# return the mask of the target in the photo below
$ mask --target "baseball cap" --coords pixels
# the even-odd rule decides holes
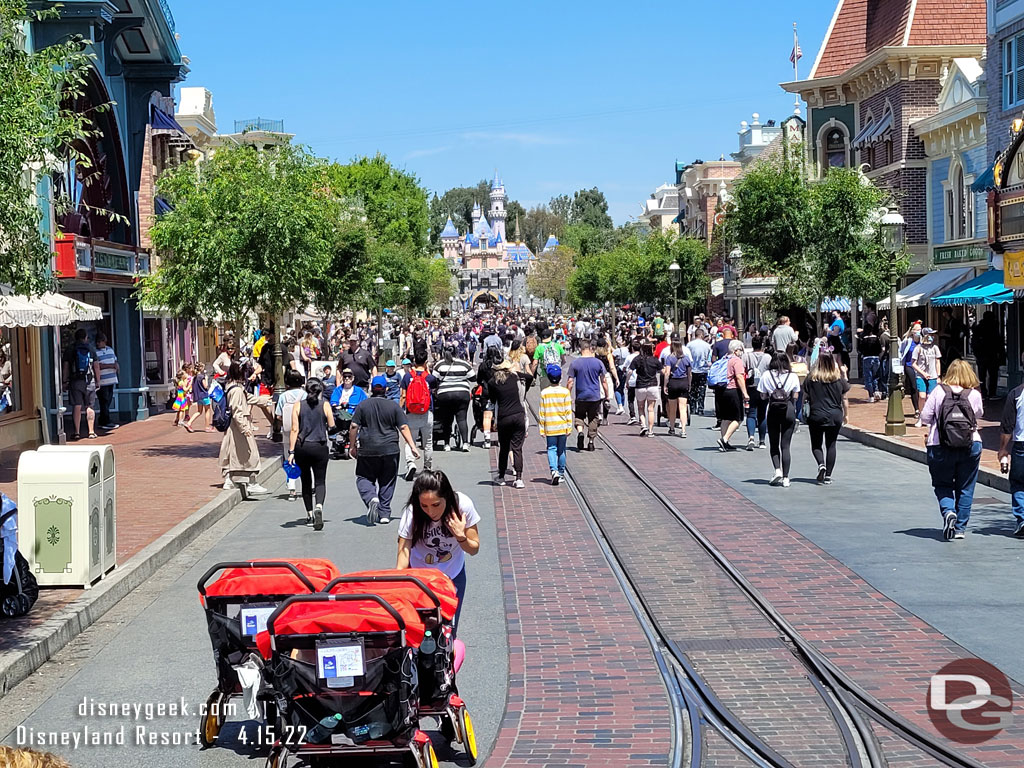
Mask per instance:
[[[402,365],[411,365],[412,361],[408,358],[404,358],[401,362],[402,362]]]
[[[546,366],[546,371],[548,376],[553,379],[560,379],[562,374],[562,370],[560,366],[555,363],[551,363]]]
[[[385,389],[387,386],[387,378],[381,375],[373,377],[371,384],[371,388],[378,388]]]
[[[385,364],[387,368],[388,367],[396,367],[396,364],[394,360],[387,360]]]

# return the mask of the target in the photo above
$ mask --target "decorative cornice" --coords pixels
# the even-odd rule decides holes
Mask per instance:
[[[985,53],[985,45],[951,45],[947,46],[888,46],[875,51],[839,75],[800,81],[781,83],[781,87],[788,92],[799,94],[811,108],[839,106],[863,100],[901,81],[938,80],[953,58],[979,58]]]

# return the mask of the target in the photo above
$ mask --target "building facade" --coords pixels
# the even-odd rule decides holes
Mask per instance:
[[[507,195],[503,184],[496,172],[489,193],[489,207],[486,215],[478,202],[474,206],[471,217],[472,228],[463,234],[456,228],[450,215],[441,233],[442,255],[456,279],[458,293],[454,300],[463,310],[477,306],[523,306],[528,296],[526,278],[537,257],[523,242],[506,242],[506,211]]]
[[[651,231],[670,232],[678,231],[676,222],[680,209],[678,191],[676,185],[662,184],[652,193],[649,198],[641,203],[641,211],[636,217],[638,221],[649,227]]]

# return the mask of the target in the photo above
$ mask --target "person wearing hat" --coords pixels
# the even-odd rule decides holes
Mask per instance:
[[[401,393],[401,383],[403,374],[397,373],[395,360],[386,360],[386,370],[384,375],[388,382],[386,390],[386,397],[396,402],[400,401]]]
[[[330,398],[330,402],[333,408],[341,408],[347,410],[349,415],[353,414],[358,404],[369,397],[365,389],[354,385],[354,374],[351,369],[346,368],[340,372],[341,386],[336,386]]]
[[[919,395],[928,396],[935,388],[941,375],[941,352],[935,343],[934,330],[930,328],[924,328],[921,333],[921,344],[914,349],[911,359],[911,366],[916,375],[916,382]],[[920,416],[915,425],[919,427],[923,425]]]
[[[378,372],[371,353],[359,346],[360,340],[358,335],[354,333],[349,336],[349,350],[342,353],[339,363],[339,369],[350,369],[354,376],[354,382],[356,386],[364,388],[369,387],[371,379],[377,376]],[[340,372],[337,379],[337,386],[342,384]]]
[[[545,437],[552,485],[557,485],[564,477],[566,462],[566,445],[568,436],[571,432],[573,416],[570,390],[561,386],[562,371],[560,365],[552,363],[547,365],[543,374],[549,380],[549,385],[541,392],[538,425],[541,436]]]
[[[399,436],[403,439],[414,458],[419,458],[419,453],[407,424],[405,413],[398,403],[386,397],[387,378],[380,374],[371,381],[371,397],[359,403],[355,410],[349,430],[350,455],[356,459],[355,475],[357,490],[367,510],[368,524],[389,524],[391,516],[391,503],[397,482],[400,454]]]

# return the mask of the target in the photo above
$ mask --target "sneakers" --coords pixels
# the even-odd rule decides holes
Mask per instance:
[[[1024,522],[1021,522],[1016,528],[1014,535],[1017,538],[1024,538]]]
[[[676,430],[674,426],[670,427],[669,426],[668,433],[667,431],[668,436],[675,436],[676,434]]]
[[[246,491],[248,495],[264,495],[269,494],[270,490],[257,483],[252,483],[246,486]]]
[[[578,451],[583,451],[585,438],[583,434],[579,433],[577,436],[576,447]]]
[[[953,536],[953,539],[958,540],[966,539],[965,538],[965,531],[956,531]]]
[[[443,452],[450,452],[452,449],[450,445],[446,444],[445,444],[442,449]]]
[[[785,488],[791,487],[790,486],[790,479],[787,477],[783,477],[781,481],[781,486]]]
[[[379,499],[373,498],[368,505],[366,516],[369,525],[375,525],[379,519]]]
[[[322,530],[324,525],[322,513],[322,504],[316,504],[313,513],[313,529],[317,531]]]
[[[484,449],[487,450],[491,448],[491,442],[489,437],[488,437],[484,439],[483,446]]]
[[[380,514],[379,516],[378,523],[382,525],[387,525],[391,523],[391,519],[389,514]]]
[[[755,447],[755,441],[752,437],[748,439],[746,446],[746,450],[751,453]]]
[[[232,490],[238,487],[236,485],[229,477],[225,477],[222,488],[225,490]]]
[[[593,441],[588,441],[586,451],[591,452],[595,451],[595,445]]]
[[[627,423],[627,426],[634,426],[638,424],[638,420],[634,417],[630,417]]]
[[[469,448],[467,444],[463,444],[456,449],[458,452],[468,453],[470,449]]]
[[[504,475],[499,475],[496,480],[496,484],[499,486],[503,486],[507,485],[507,483]]]
[[[918,418],[914,425],[916,428],[920,428],[924,425],[923,424],[920,418]]]
[[[619,405],[615,414],[616,415],[623,415],[625,411],[623,407]]]
[[[560,484],[561,477],[557,471],[553,471],[551,474],[551,485],[556,486]],[[1024,527],[1024,524],[1021,525]]]
[[[756,447],[761,450],[765,449],[766,445],[764,441],[759,441]]]
[[[824,485],[830,485],[832,484],[832,480],[831,476],[826,475],[823,481]]]
[[[720,452],[727,452],[729,449],[728,445],[723,439],[719,438],[717,442],[718,448]]]
[[[416,472],[416,467],[413,465],[409,465],[406,471],[403,476],[406,481],[412,481],[415,476]]]
[[[783,474],[781,469],[775,469],[773,476],[769,482],[769,485],[774,486],[778,486],[782,484],[783,478]]]
[[[289,494],[287,500],[290,502],[294,502],[297,497],[297,491],[294,489],[290,489]]]
[[[826,473],[827,471],[825,465],[819,465],[818,471],[816,480],[818,485],[823,485],[825,482]]]
[[[517,478],[513,483],[513,487],[517,489],[523,489],[525,486],[524,482],[521,478]]]
[[[957,518],[956,513],[952,511],[945,512],[943,523],[943,536],[946,541],[953,539],[955,534],[955,527]]]

